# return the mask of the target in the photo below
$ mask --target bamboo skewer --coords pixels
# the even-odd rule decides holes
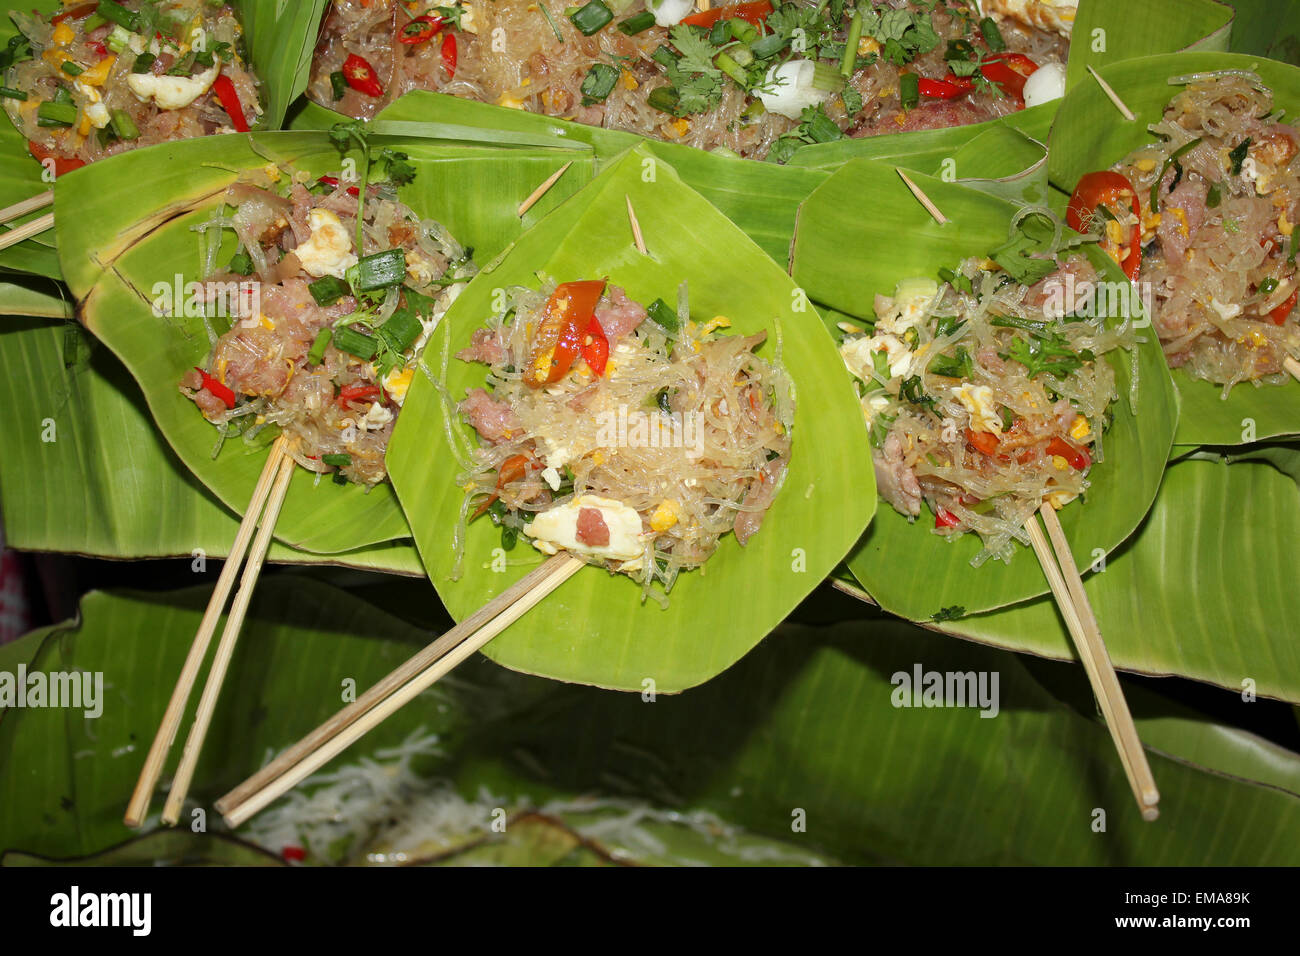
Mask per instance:
[[[531,207],[542,198],[545,194],[563,175],[570,167],[573,161],[571,159],[550,176],[521,203],[516,212],[521,219]]]
[[[167,754],[174,741],[195,681],[261,515],[283,456],[283,437],[273,446],[240,525],[228,556],[214,589],[147,756],[126,811],[124,822],[128,827],[137,828],[144,822],[152,794],[161,775]]]
[[[1153,821],[1158,817],[1159,794],[1135,726],[1068,544],[1053,507],[1044,501],[1039,513],[1052,541],[1050,545],[1037,521],[1032,518],[1026,525],[1032,544],[1079,654],[1144,820]]]
[[[497,597],[423,649],[370,688],[363,694],[297,743],[287,749],[255,774],[215,802],[216,809],[223,814],[242,803],[255,793],[268,785],[316,749],[345,729],[393,693],[415,678],[467,638],[474,634],[548,578],[554,572],[556,559],[552,559],[539,566]]]
[[[1136,117],[1110,85],[1102,78],[1094,67],[1090,65],[1086,68],[1105,94],[1116,107],[1127,121],[1134,121]]]
[[[902,169],[896,168],[897,173],[915,197],[940,226],[947,224],[949,220],[930,199],[910,178]]]
[[[47,231],[54,227],[54,214],[51,213],[0,234],[0,250],[6,249],[21,242]]]
[[[406,682],[376,705],[360,714],[339,732],[327,738],[320,746],[309,748],[300,744],[291,749],[306,752],[304,757],[289,770],[264,787],[250,794],[237,805],[229,798],[236,792],[247,792],[248,787],[242,786],[218,802],[224,818],[231,827],[236,827],[284,794],[431,686],[529,611],[585,564],[571,555],[560,554],[547,561],[538,571],[546,572],[542,579],[477,631],[440,656],[413,679]],[[385,685],[400,672],[400,668],[380,683]],[[304,740],[322,735],[327,724]]]
[[[630,196],[625,196],[627,206],[627,210],[632,231],[635,245],[639,253],[643,255],[648,255],[647,247],[644,241],[643,235],[631,201]]]
[[[178,822],[227,671],[272,538],[277,520],[296,467],[294,458],[282,453],[274,485],[270,493],[257,535],[254,541],[210,669],[192,726],[162,814],[162,822],[173,826]]]
[[[44,208],[52,204],[54,197],[53,190],[49,190],[34,197],[19,202],[0,210],[0,224],[7,223],[12,220]]]

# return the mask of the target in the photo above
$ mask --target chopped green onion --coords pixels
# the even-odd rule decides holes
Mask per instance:
[[[342,453],[338,454],[328,454],[321,456],[322,463],[326,465],[338,467],[349,467],[352,463],[352,458],[350,454]]]
[[[147,51],[137,56],[132,67],[133,74],[144,74],[149,73],[157,58],[154,54]]]
[[[915,108],[919,102],[919,77],[913,73],[905,73],[899,75],[899,91],[901,109],[908,110]]]
[[[856,64],[857,50],[861,37],[863,24],[861,12],[855,10],[849,29],[844,53],[840,66],[840,73],[845,77],[850,77]]]
[[[24,101],[28,98],[27,92],[9,87],[0,87],[0,97],[17,100]]]
[[[404,280],[406,273],[405,251],[400,248],[395,248],[361,258],[355,268],[357,277],[352,285],[357,292],[368,292],[400,285]]]
[[[1250,146],[1252,142],[1252,138],[1248,137],[1229,153],[1229,157],[1232,162],[1231,174],[1235,176],[1240,174]]]
[[[663,329],[670,333],[675,333],[679,330],[680,324],[676,310],[670,306],[660,298],[651,303],[647,308],[647,316]]]
[[[70,76],[78,76],[85,72],[84,68],[72,61],[68,60],[62,63],[60,67],[61,71]]]
[[[324,354],[332,339],[333,335],[331,330],[327,328],[321,330],[315,338],[307,356],[307,363],[310,365],[319,365],[323,359]]]
[[[736,18],[728,21],[730,25],[732,36],[743,43],[750,43],[754,41],[758,38],[758,31],[756,27],[744,20]]]
[[[318,306],[327,307],[349,294],[350,290],[347,283],[333,276],[327,276],[312,282],[308,286],[308,290]]]
[[[1216,208],[1220,205],[1222,196],[1222,184],[1216,182],[1208,189],[1206,201],[1207,207],[1211,209]]]
[[[633,36],[652,28],[655,24],[655,15],[649,11],[644,11],[622,21],[616,29],[628,36]]]
[[[78,109],[73,105],[48,101],[40,104],[37,111],[38,125],[45,127],[70,127],[77,121]]]
[[[811,87],[824,92],[837,92],[844,86],[844,78],[836,67],[830,64],[818,61],[815,65]]]
[[[122,54],[129,45],[134,34],[130,31],[119,25],[114,25],[112,30],[105,40],[105,45],[118,54]]]
[[[597,63],[590,68],[581,85],[581,91],[583,95],[582,105],[589,106],[595,103],[604,101],[614,89],[619,77],[619,70],[609,64]]]
[[[423,326],[416,314],[409,309],[401,309],[396,312],[377,330],[377,334],[396,352],[403,353],[417,341],[423,330]]]
[[[571,21],[578,30],[586,36],[592,36],[613,20],[613,14],[607,6],[600,0],[589,0],[591,1],[568,16]]]
[[[788,38],[781,33],[773,33],[758,39],[750,44],[750,48],[756,58],[762,59],[770,57],[784,49],[788,42]]]
[[[373,337],[360,332],[348,326],[342,326],[333,331],[333,344],[339,350],[365,360],[373,358],[379,348]]]
[[[1159,186],[1170,166],[1177,166],[1179,172],[1170,188],[1170,192],[1181,177],[1182,169],[1178,161],[1181,157],[1197,145],[1202,142],[1202,138],[1198,137],[1185,144],[1166,158],[1151,188],[1150,195],[1150,206],[1153,213],[1158,209]]]
[[[246,252],[239,252],[234,255],[231,260],[229,266],[229,271],[235,274],[246,276],[252,274],[254,266],[250,255]]]
[[[674,52],[665,45],[660,45],[651,55],[651,59],[660,65],[666,68],[671,68],[676,66],[679,58]]]
[[[980,21],[980,30],[991,51],[996,53],[1006,51],[1006,44],[996,23],[991,17],[986,17]]]
[[[727,53],[740,67],[748,67],[753,63],[755,58],[752,52],[748,47],[742,45],[738,45],[731,48]]]
[[[743,89],[748,87],[748,75],[742,68],[728,53],[719,52],[714,59],[714,65]]]
[[[136,125],[128,113],[120,109],[113,109],[111,113],[110,124],[115,134],[122,140],[133,140],[139,137],[140,133]]]
[[[333,97],[335,101],[341,100],[347,91],[348,87],[344,73],[340,71],[336,71],[330,74],[330,80],[332,89]]]
[[[1276,290],[1279,284],[1277,279],[1272,277],[1268,277],[1261,282],[1258,288],[1258,293],[1265,296],[1269,295]]]
[[[97,13],[108,21],[130,30],[134,30],[139,20],[138,15],[122,5],[111,0],[101,0],[97,9]]]
[[[648,105],[663,112],[675,114],[678,108],[680,97],[676,90],[669,85],[652,90],[647,98]]]

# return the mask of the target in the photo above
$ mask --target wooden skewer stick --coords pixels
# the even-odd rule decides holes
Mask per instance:
[[[559,180],[572,164],[571,159],[550,176],[521,203],[516,212],[521,219],[531,207]]]
[[[944,215],[930,199],[909,177],[901,168],[896,168],[896,171],[908,188],[916,198],[939,225],[945,225],[950,221]]]
[[[127,827],[139,828],[147,815],[150,799],[159,779],[169,750],[173,743],[200,668],[250,542],[283,457],[283,437],[272,448],[243,518],[179,676],[135,787],[124,818]]]
[[[297,464],[289,454],[282,454],[278,472],[255,539],[211,666],[191,729],[162,814],[162,822],[173,826],[178,822],[233,652],[273,535],[276,522]]]
[[[54,214],[50,213],[0,234],[0,250],[6,249],[49,230],[54,227]]]
[[[1105,94],[1121,113],[1126,120],[1134,121],[1136,117],[1114,90],[1099,74],[1093,66],[1088,65],[1087,69]]]
[[[1288,355],[1284,360],[1284,367],[1295,379],[1300,380],[1300,362]]]
[[[253,793],[237,805],[230,805],[229,796],[222,798],[223,817],[231,827],[236,827],[280,797],[435,683],[529,611],[583,566],[584,562],[570,555],[560,554],[550,559],[539,569],[547,572],[542,580],[475,633],[462,641],[421,672],[415,679],[408,681],[378,704],[361,715],[340,732],[329,738],[321,746],[309,750],[302,760],[267,786]]]
[[[7,223],[12,220],[36,211],[52,204],[54,197],[53,191],[49,190],[29,199],[19,202],[0,210],[0,224]]]
[[[225,814],[268,785],[330,739],[337,735],[397,690],[417,677],[464,640],[474,634],[548,578],[555,570],[556,559],[552,558],[529,573],[476,612],[438,638],[370,688],[355,701],[344,708],[297,743],[287,749],[255,774],[216,801],[216,810]]]
[[[649,255],[644,241],[642,232],[631,201],[630,196],[625,196],[627,205],[627,210],[633,234],[635,245],[639,253],[643,255]]]
[[[1143,819],[1149,821],[1157,819],[1159,794],[1124,696],[1100,633],[1062,529],[1051,505],[1045,501],[1040,513],[1052,539],[1051,546],[1037,521],[1032,519],[1025,525],[1034,549],[1075,644],[1111,735]]]

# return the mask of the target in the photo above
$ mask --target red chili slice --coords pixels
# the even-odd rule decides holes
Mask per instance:
[[[412,19],[401,30],[398,35],[398,40],[401,44],[410,45],[416,45],[428,41],[440,31],[446,22],[440,17],[429,15],[422,15]]]
[[[1055,437],[1048,444],[1046,449],[1049,455],[1062,457],[1074,468],[1081,471],[1087,469],[1091,463],[1091,458],[1085,450],[1077,448],[1059,437]]]
[[[1270,311],[1269,317],[1272,322],[1277,325],[1283,325],[1290,314],[1297,304],[1298,296],[1300,296],[1300,289],[1296,289],[1281,305]]]
[[[329,186],[333,188],[337,188],[341,182],[337,177],[329,176],[323,176],[318,179],[318,182]],[[350,186],[346,191],[349,196],[356,198],[360,196],[360,190],[358,186]]]
[[[978,432],[968,428],[965,432],[966,441],[975,449],[987,456],[994,456],[997,452],[1001,441],[994,435],[987,432]]]
[[[342,70],[346,81],[351,88],[366,95],[378,98],[383,96],[384,89],[376,74],[375,70],[369,61],[357,54],[350,54],[345,60]]]
[[[245,117],[242,104],[232,81],[229,77],[222,73],[215,80],[212,87],[220,103],[229,116],[237,132],[249,132],[250,127]]]
[[[586,331],[581,351],[582,357],[595,377],[600,377],[605,373],[610,349],[608,340],[598,319],[593,315]]]
[[[354,403],[375,399],[381,396],[381,390],[378,385],[370,384],[358,384],[354,383],[341,388],[336,402],[342,407]]]
[[[80,19],[96,12],[99,2],[92,2],[83,4],[58,14],[51,18],[51,24],[58,24],[70,19]]]
[[[924,78],[918,78],[918,90],[921,96],[934,99],[955,99],[972,91],[974,84],[970,78],[950,75],[943,80],[935,80]]]
[[[773,7],[769,0],[756,0],[756,2],[742,2],[695,13],[683,18],[681,23],[706,28],[710,28],[723,19],[741,19],[755,26],[760,25],[773,11]]]
[[[86,165],[85,161],[75,158],[67,158],[56,155],[53,151],[33,141],[29,141],[29,151],[33,157],[43,164],[48,159],[54,159],[54,171],[56,179],[67,173],[81,168]]]
[[[581,352],[584,338],[590,328],[596,306],[603,294],[607,281],[602,279],[561,283],[551,295],[544,309],[536,332],[528,366],[524,374],[524,381],[529,387],[538,388],[558,381],[565,376]]]
[[[444,38],[441,45],[441,58],[450,78],[454,78],[458,60],[458,46],[454,34],[447,34]]]
[[[956,516],[942,507],[936,508],[935,524],[935,528],[948,528],[957,527],[960,522]]]
[[[1085,174],[1079,181],[1067,207],[1066,222],[1072,229],[1082,234],[1089,232],[1094,222],[1097,208],[1103,206],[1116,215],[1124,203],[1130,206],[1135,219],[1130,231],[1130,251],[1121,264],[1126,276],[1131,280],[1136,280],[1141,267],[1141,205],[1135,189],[1127,178],[1116,172],[1104,170]]]
[[[529,464],[532,460],[527,455],[513,455],[506,459],[498,470],[498,478],[495,486],[496,490],[477,509],[471,519],[477,518],[487,511],[494,502],[498,500],[501,489],[508,483],[522,479],[526,476]]]
[[[196,371],[201,375],[202,387],[222,401],[228,409],[233,409],[236,404],[236,396],[233,391],[201,368],[195,367]]]

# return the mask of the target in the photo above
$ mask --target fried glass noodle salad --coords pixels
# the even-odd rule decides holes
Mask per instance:
[[[436,221],[424,219],[398,200],[391,181],[367,186],[359,244],[355,236],[361,188],[330,176],[315,180],[271,165],[233,184],[215,217],[197,227],[205,236],[207,315],[228,308],[229,319],[204,317],[213,348],[204,367],[188,371],[179,387],[221,432],[214,456],[228,437],[238,435],[251,444],[265,428],[278,428],[290,438],[286,451],[305,469],[369,487],[387,478],[383,454],[408,390],[420,350],[445,311],[476,271],[468,253]],[[239,248],[227,266],[216,266],[224,230],[235,231]],[[229,321],[229,330],[218,333],[221,321]]]
[[[427,90],[751,158],[786,161],[803,143],[954,126],[992,119],[1063,94],[1065,58],[1076,5],[1074,0],[987,0],[984,13],[967,0],[860,2],[845,0],[750,0],[699,11],[691,0],[462,0],[440,4],[371,0],[335,0],[323,29],[307,95],[318,103],[353,117],[368,118],[409,90]]]
[[[36,14],[11,13],[20,32],[0,56],[0,64],[5,74],[4,105],[37,160],[54,159],[58,174],[98,159],[141,146],[224,132],[247,132],[261,117],[258,82],[246,63],[242,28],[230,5],[199,0],[110,0],[98,3],[66,4],[64,10],[47,21]]]
[[[791,449],[794,387],[781,366],[755,354],[767,335],[725,335],[730,321],[720,316],[698,326],[691,321],[683,284],[676,309],[657,299],[647,309],[601,279],[507,290],[506,311],[492,318],[458,357],[490,366],[485,388],[472,389],[458,407],[477,433],[480,445],[464,456],[462,523],[485,514],[502,529],[503,546],[511,548],[520,533],[545,554],[562,550],[642,582],[644,597],[657,580],[669,592],[680,572],[702,566],[730,531],[743,546],[756,534],[785,477]]]
[[[840,355],[857,380],[869,429],[878,487],[883,498],[910,520],[920,516],[923,503],[934,516],[934,533],[950,538],[974,531],[985,545],[971,561],[976,568],[991,557],[1010,561],[1016,540],[1029,543],[1023,526],[1046,499],[1058,509],[1087,491],[1092,464],[1103,459],[1102,441],[1117,394],[1115,372],[1102,356],[1117,348],[1132,348],[1135,338],[1130,322],[1108,328],[1104,320],[1078,317],[1092,290],[1097,274],[1081,255],[1063,255],[1046,264],[1053,272],[1032,285],[1021,284],[988,259],[967,258],[956,270],[941,272],[942,282],[923,278],[903,280],[892,297],[876,296],[874,331],[847,325]]]
[[[1150,130],[1159,140],[1133,152],[1110,170],[1083,176],[1071,202],[1071,226],[1102,234],[1115,257],[1131,263],[1131,276],[1151,285],[1154,301],[1154,323],[1170,365],[1198,378],[1222,385],[1224,398],[1236,383],[1281,384],[1290,378],[1283,372],[1286,356],[1300,359],[1300,315],[1297,311],[1296,222],[1300,215],[1300,130],[1280,122],[1281,112],[1259,77],[1245,71],[1174,77],[1171,84],[1185,84]]]

